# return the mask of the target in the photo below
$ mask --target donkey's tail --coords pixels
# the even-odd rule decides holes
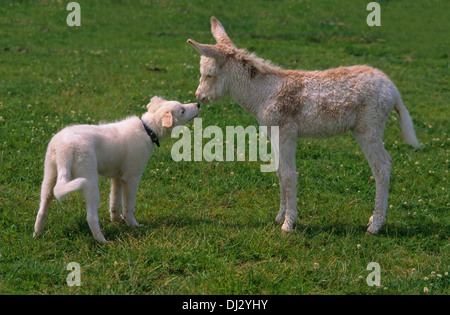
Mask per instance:
[[[403,103],[399,94],[394,107],[399,117],[401,127],[402,135],[403,140],[407,143],[411,145],[416,148],[420,148],[420,145],[415,134],[414,128],[411,116]]]

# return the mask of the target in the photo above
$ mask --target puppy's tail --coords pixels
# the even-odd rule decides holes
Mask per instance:
[[[57,174],[58,172],[56,184],[53,190],[53,194],[58,201],[63,201],[68,194],[74,191],[83,189],[86,185],[88,179],[82,178],[78,178],[71,180],[71,158],[64,158],[57,161]]]
[[[67,182],[63,181],[57,181],[57,183],[55,187],[54,188],[54,196],[55,196],[57,200],[62,201],[65,199],[68,194],[74,191],[81,190],[85,185],[87,181],[85,178],[78,178]]]
[[[403,103],[401,98],[398,93],[397,101],[394,106],[395,109],[399,117],[401,127],[402,135],[403,140],[407,143],[411,145],[416,148],[420,148],[420,145],[415,134],[413,123],[410,115],[408,111]]]

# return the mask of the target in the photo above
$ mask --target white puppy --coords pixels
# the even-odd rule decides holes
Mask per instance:
[[[78,125],[67,127],[55,135],[49,143],[46,155],[44,177],[41,192],[41,202],[35,225],[34,237],[42,234],[45,221],[47,217],[49,205],[54,196],[61,202],[67,194],[73,191],[81,190],[85,198],[87,206],[87,220],[95,240],[101,243],[107,242],[99,227],[98,210],[100,195],[98,185],[98,174],[111,179],[110,212],[112,221],[125,220],[128,225],[134,227],[139,226],[134,216],[135,200],[139,182],[144,172],[148,160],[159,141],[169,137],[172,129],[176,126],[185,124],[197,116],[200,110],[198,103],[182,104],[176,101],[167,101],[155,95],[147,106],[148,110],[141,118],[134,116],[115,123],[96,125]],[[119,213],[122,205],[122,215]]]

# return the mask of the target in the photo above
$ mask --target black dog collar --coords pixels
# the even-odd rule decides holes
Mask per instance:
[[[155,132],[150,128],[149,128],[145,122],[141,120],[145,130],[151,139],[152,141],[156,146],[160,147],[160,144],[157,136]]]

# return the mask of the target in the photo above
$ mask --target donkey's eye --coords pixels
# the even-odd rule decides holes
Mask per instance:
[[[214,76],[210,75],[206,75],[207,78],[212,78]]]
[[[185,109],[183,108],[181,112],[181,114],[184,114],[185,113]]]

